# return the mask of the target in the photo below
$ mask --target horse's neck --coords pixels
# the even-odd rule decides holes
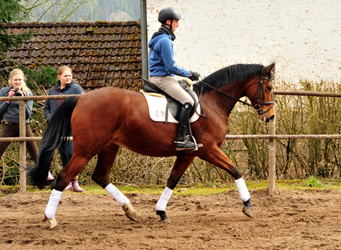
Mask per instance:
[[[211,109],[210,107],[220,114],[224,114],[228,117],[232,111],[238,99],[242,97],[244,92],[242,84],[234,83],[236,84],[231,84],[227,85],[220,89],[223,93],[221,93],[215,90],[213,90],[205,94],[205,100],[207,103],[208,101],[207,106]],[[227,94],[222,94],[225,93]],[[236,98],[231,98],[234,97]]]

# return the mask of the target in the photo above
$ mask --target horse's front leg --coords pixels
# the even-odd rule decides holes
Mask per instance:
[[[94,172],[92,176],[92,179],[108,192],[122,207],[124,211],[126,216],[130,219],[134,221],[138,221],[138,217],[129,199],[118,189],[109,181],[109,175],[115,160],[117,154],[119,149],[119,146],[113,143],[109,143],[105,146],[104,146],[98,154],[98,159],[96,167]]]
[[[167,216],[165,211],[168,202],[171,197],[172,193],[174,189],[178,183],[181,177],[188,167],[193,161],[195,157],[177,157],[177,159],[172,169],[172,171],[169,177],[167,182],[167,186],[164,190],[161,196],[156,205],[156,214],[160,216],[162,222],[166,222],[169,223],[171,222],[169,218]]]
[[[251,213],[252,207],[250,199],[251,197],[250,195],[247,187],[243,178],[242,177],[240,172],[238,168],[233,163],[222,151],[218,146],[216,146],[211,150],[205,152],[207,153],[199,156],[199,157],[204,160],[209,162],[222,169],[230,173],[235,180],[236,185],[244,206],[242,210],[245,215],[252,218],[253,216],[252,211]]]

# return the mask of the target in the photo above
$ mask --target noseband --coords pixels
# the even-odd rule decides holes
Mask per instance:
[[[257,99],[257,103],[253,105],[241,100],[240,100],[237,98],[225,93],[222,91],[208,84],[201,80],[198,82],[200,82],[213,89],[220,93],[246,105],[252,107],[258,112],[260,112],[260,115],[264,115],[271,110],[274,106],[274,102],[264,102],[265,98],[264,89],[263,91],[264,80],[270,80],[270,78],[261,76],[260,79],[257,89],[254,96],[251,100],[253,100],[258,92],[259,92],[258,98]],[[260,107],[264,105],[273,105],[267,110],[265,111]],[[200,96],[201,97],[199,98],[200,100],[203,92],[203,86],[202,84]],[[262,104],[261,101],[261,100],[263,100]]]

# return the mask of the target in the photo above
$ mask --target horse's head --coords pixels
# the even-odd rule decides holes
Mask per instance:
[[[235,102],[230,102],[233,106],[229,106],[224,103],[221,107],[226,109],[230,112],[237,101],[241,102],[244,104],[254,107],[257,111],[259,115],[259,119],[267,121],[267,122],[273,118],[275,113],[274,108],[273,96],[272,79],[271,71],[276,64],[272,64],[266,67],[259,64],[236,64],[219,70],[213,73],[193,86],[194,91],[199,95],[204,95],[214,90],[220,94],[229,100],[235,100]],[[250,99],[252,104],[247,103],[238,99],[246,95]],[[215,93],[214,95],[209,95],[215,102],[218,97]]]
[[[267,122],[274,118],[275,114],[273,96],[272,74],[271,72],[275,65],[274,63],[266,67],[265,67],[261,75],[255,78],[251,87],[247,91],[247,96],[251,101],[252,105],[258,113],[258,118]]]

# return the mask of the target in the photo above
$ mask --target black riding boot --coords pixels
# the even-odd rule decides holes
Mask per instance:
[[[177,138],[175,142],[176,147],[176,151],[191,150],[195,149],[196,147],[195,143],[189,141],[189,137],[187,134],[187,127],[192,106],[190,103],[185,103],[181,108],[179,120]],[[201,147],[204,145],[197,143],[197,147]]]

